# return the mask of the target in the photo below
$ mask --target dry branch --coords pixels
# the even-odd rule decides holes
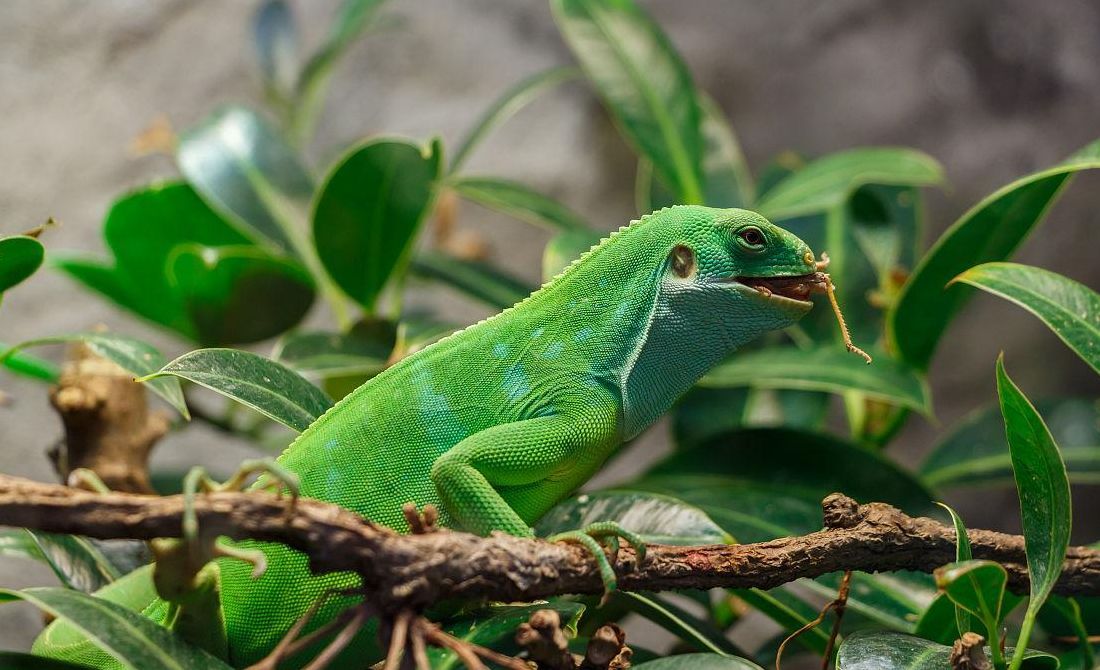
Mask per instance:
[[[204,534],[282,542],[308,554],[314,572],[351,571],[360,574],[376,608],[390,612],[421,607],[445,598],[530,600],[568,593],[600,593],[602,586],[596,563],[579,547],[496,534],[488,539],[453,530],[402,536],[332,504],[302,499],[290,513],[285,500],[266,493],[207,493],[195,501],[199,525]],[[868,572],[906,570],[928,572],[955,559],[954,530],[932,519],[911,517],[884,503],[861,504],[835,493],[823,501],[825,529],[805,535],[745,545],[692,547],[652,545],[644,566],[636,567],[634,552],[624,548],[617,564],[620,589],[655,591],[711,587],[770,588],[802,578],[844,570]],[[103,538],[148,539],[179,536],[183,501],[180,496],[160,497],[115,493],[105,495],[0,475],[0,524]],[[1000,561],[1008,570],[1010,590],[1026,594],[1028,587],[1023,538],[985,530],[969,531],[974,557]],[[1100,551],[1071,546],[1055,592],[1065,595],[1100,595]]]

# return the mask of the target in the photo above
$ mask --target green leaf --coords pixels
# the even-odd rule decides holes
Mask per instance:
[[[280,340],[272,354],[272,359],[286,365],[302,374],[317,374],[323,377],[350,375],[374,375],[384,369],[395,342],[396,332],[392,324],[386,323],[385,333],[380,330],[373,333],[356,332],[342,333],[320,332],[302,332],[289,334]]]
[[[266,87],[280,100],[288,100],[293,95],[299,68],[299,48],[298,31],[293,14],[285,0],[265,0],[256,11],[253,20],[253,36],[261,73]]]
[[[177,358],[146,378],[156,379],[171,375],[192,381],[254,409],[298,432],[302,431],[332,406],[331,400],[320,390],[295,372],[267,358],[241,350],[213,348],[194,351]]]
[[[0,533],[0,556],[21,558],[44,561],[45,557],[34,538],[25,528],[1,528]]]
[[[18,344],[0,354],[0,360],[6,360],[21,349],[43,345],[79,342],[84,344],[95,354],[112,362],[135,377],[143,377],[157,371],[164,363],[166,359],[160,351],[148,344],[137,339],[115,334],[87,333],[77,333],[35,339]],[[159,379],[149,384],[149,388],[181,413],[186,418],[190,418],[179,382],[173,379]]]
[[[450,169],[451,173],[457,173],[472,151],[492,129],[502,124],[540,95],[559,85],[576,79],[580,73],[575,67],[557,67],[539,73],[523,80],[507,91],[489,107],[463,140],[454,154]]]
[[[1071,176],[1078,171],[1100,167],[1100,142],[1095,142],[1060,164],[1022,178],[998,190],[977,204],[946,231],[923,258],[887,314],[887,337],[892,347],[910,364],[923,369],[929,365],[937,345],[951,320],[974,291],[962,286],[946,287],[953,278],[976,264],[1006,260],[1040,221]]]
[[[409,250],[424,218],[431,209],[435,181],[439,176],[442,157],[439,142],[433,142],[429,150],[407,140],[382,138],[369,141],[353,149],[331,169],[315,201],[313,213],[313,235],[320,260],[338,286],[368,310],[372,310],[387,282]]]
[[[654,623],[677,637],[680,642],[693,648],[728,657],[740,653],[740,650],[727,639],[722,631],[716,628],[709,622],[696,617],[655,594],[645,594],[617,591],[611,595],[611,606],[620,605]]]
[[[314,284],[309,274],[295,262],[271,256],[254,246],[205,247],[196,245],[181,245],[168,257],[168,277],[182,298],[184,309],[194,327],[196,340],[202,345],[236,344],[256,342],[286,331],[294,326],[306,315],[314,299]]]
[[[792,347],[763,349],[739,354],[716,367],[699,382],[704,387],[753,386],[759,388],[782,388],[843,393],[847,391],[857,391],[873,398],[919,411],[927,415],[931,414],[930,392],[923,377],[906,366],[885,355],[879,354],[871,366],[838,346],[824,346],[809,350],[805,350]]]
[[[938,587],[955,605],[984,622],[986,639],[996,639],[1003,616],[1002,603],[1008,574],[1000,564],[986,560],[969,560],[949,564],[937,569],[934,574]]]
[[[788,634],[801,629],[811,622],[817,615],[816,609],[794,595],[786,587],[767,591],[754,588],[731,590],[731,593],[781,626]],[[828,643],[829,635],[819,626],[814,626],[795,640],[799,645],[819,655],[824,655]]]
[[[548,282],[559,274],[574,261],[600,241],[602,237],[600,233],[590,230],[571,230],[561,232],[550,239],[544,248],[542,266],[543,281]]]
[[[805,166],[807,162],[803,156],[791,150],[787,150],[779,153],[770,160],[759,173],[754,201],[759,201],[775,187],[792,174]]]
[[[45,533],[36,531],[26,530],[36,545],[43,559],[66,587],[88,593],[95,591],[122,576],[99,549],[86,538],[74,535]]]
[[[567,231],[577,230],[584,231],[590,230],[584,218],[550,197],[541,194],[518,182],[488,177],[466,177],[449,180],[448,184],[461,196],[489,208],[533,224],[543,226],[552,230]]]
[[[1039,619],[1045,632],[1052,636],[1057,635],[1056,630],[1061,631],[1064,636],[1077,639],[1081,660],[1081,667],[1087,669],[1095,668],[1095,660],[1089,633],[1084,618],[1082,608],[1077,599],[1052,595],[1048,599],[1039,615]]]
[[[506,655],[514,655],[520,651],[514,640],[517,626],[528,621],[531,615],[538,610],[552,609],[558,612],[563,627],[569,635],[576,635],[576,626],[585,609],[583,604],[561,599],[555,599],[546,603],[518,606],[500,606],[488,607],[447,622],[444,627],[448,633],[473,644],[488,647]],[[459,660],[453,653],[432,647],[428,651],[433,670],[449,670],[459,665]]]
[[[912,149],[883,147],[853,149],[836,153],[815,160],[798,170],[770,189],[756,204],[757,211],[772,220],[780,220],[824,212],[842,205],[857,188],[866,184],[924,186],[940,184],[943,179],[942,169],[936,161],[926,154]]]
[[[1100,295],[1086,286],[1063,276],[1040,268],[1003,262],[978,265],[957,276],[953,281],[965,283],[1006,299],[1022,307],[1039,318],[1095,371],[1100,373]]]
[[[8,353],[9,345],[0,341],[0,365],[15,374],[52,383],[56,383],[60,373],[58,366],[52,362],[38,357],[17,351]]]
[[[554,0],[552,6],[559,29],[623,133],[639,154],[651,161],[657,174],[676,194],[681,203],[696,204],[703,202],[701,167],[703,143],[698,95],[688,70],[667,37],[653,21],[630,0]]]
[[[969,563],[972,559],[972,549],[966,528],[960,516],[949,506],[941,502],[937,504],[947,511],[952,521],[956,536],[956,564]],[[961,605],[957,605],[955,610],[958,636],[970,631],[970,618],[968,613]],[[965,578],[974,586],[982,571],[976,569]],[[1004,590],[1003,584],[997,597],[1003,601]],[[998,611],[1002,603],[997,603]],[[956,599],[952,597],[952,602]]]
[[[527,297],[534,289],[521,281],[483,263],[458,259],[438,252],[429,252],[415,257],[410,267],[411,272],[419,278],[440,281],[485,304],[500,309],[510,307]]]
[[[962,486],[983,486],[1006,485],[1013,483],[1011,460],[999,406],[989,406],[970,415],[954,427],[928,455],[919,470],[921,479],[929,486],[937,489]],[[1071,482],[1087,484],[1100,483],[1100,402],[1091,398],[1050,398],[1036,402],[1036,407],[1046,422],[1066,464]]]
[[[1018,644],[1026,647],[1036,615],[1051,591],[1060,574],[1068,545],[1071,526],[1070,489],[1066,470],[1052,436],[1035,408],[1007,375],[1001,354],[996,365],[997,387],[1021,508],[1021,516],[1030,581],[1030,598],[1020,631]],[[1020,667],[1018,654],[1009,666],[1014,670]]]
[[[747,659],[710,653],[691,653],[668,656],[632,666],[636,670],[763,670],[759,665]]]
[[[178,151],[178,167],[188,181],[212,208],[256,241],[285,252],[295,249],[294,236],[302,234],[301,226],[313,192],[312,179],[295,152],[271,125],[253,111],[242,107],[228,107],[217,112],[181,136]]]
[[[298,83],[299,93],[303,106],[315,105],[335,64],[346,50],[367,27],[384,0],[344,0],[324,42],[308,60],[302,70]]]
[[[30,654],[11,651],[0,651],[0,668],[7,670],[89,670],[89,666],[77,664]]]
[[[849,635],[840,646],[837,655],[836,670],[948,670],[951,666],[949,660],[951,647],[908,635],[886,631],[863,630]],[[1021,653],[1024,660],[1022,667],[1026,670],[1058,670],[1057,658],[1047,653],[1033,650],[1026,650]]]
[[[19,591],[0,589],[0,593],[22,599],[34,605],[44,612],[65,621],[87,636],[90,641],[110,654],[124,667],[136,670],[228,670],[229,666],[202,650],[187,644],[166,629],[138,613],[111,602],[76,591],[60,588],[30,588]]]
[[[920,615],[913,633],[918,637],[949,646],[960,637],[960,630],[959,615],[965,616],[966,623],[970,621],[969,615],[956,606],[945,594],[939,594]],[[969,630],[969,623],[964,627]]]
[[[44,259],[44,247],[37,239],[27,236],[0,237],[0,294],[28,278],[38,269]]]
[[[671,413],[673,441],[678,449],[688,449],[725,432],[747,427],[747,421],[751,391],[747,388],[704,388],[697,386],[691,389],[677,402]]]
[[[597,521],[613,521],[638,534],[648,543],[689,545],[729,544],[734,539],[698,508],[671,497],[652,493],[626,490],[608,490],[583,494],[559,503],[538,520],[535,526],[535,533],[542,538],[563,531],[577,530]]]

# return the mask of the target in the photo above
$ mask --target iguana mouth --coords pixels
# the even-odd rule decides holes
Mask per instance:
[[[739,283],[755,290],[766,297],[780,297],[799,302],[808,302],[809,297],[815,293],[824,293],[827,280],[825,273],[821,272],[816,272],[803,275],[763,277],[733,277],[732,281]]]

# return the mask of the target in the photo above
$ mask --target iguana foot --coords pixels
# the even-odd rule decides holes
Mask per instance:
[[[637,534],[624,528],[616,522],[607,521],[593,523],[580,530],[559,533],[546,538],[550,542],[561,542],[578,544],[586,548],[597,562],[604,588],[603,601],[617,588],[617,578],[612,563],[617,557],[620,547],[620,538],[626,541],[636,552],[638,567],[645,562],[646,546],[644,540]],[[609,548],[610,558],[601,545],[601,539]]]

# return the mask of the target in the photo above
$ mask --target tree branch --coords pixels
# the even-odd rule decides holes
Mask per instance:
[[[405,536],[371,523],[335,505],[303,499],[289,512],[286,500],[259,492],[206,494],[196,498],[196,510],[202,534],[282,542],[307,554],[314,572],[351,571],[360,574],[375,606],[384,612],[421,607],[445,598],[531,600],[569,593],[600,593],[603,587],[594,561],[579,547],[497,534],[486,538],[452,530]],[[932,519],[911,517],[882,502],[862,505],[840,494],[832,494],[823,501],[825,529],[806,535],[744,545],[689,547],[651,545],[645,565],[636,568],[634,552],[624,548],[617,565],[620,589],[653,591],[722,587],[767,589],[799,579],[842,570],[877,571],[911,570],[928,572],[955,559],[954,530]],[[105,495],[0,475],[0,524],[102,538],[148,539],[179,536],[183,502],[180,496],[160,497],[115,493]],[[1023,537],[973,529],[969,533],[974,556],[1000,562],[1008,569],[1010,590],[1026,594],[1028,586]],[[1100,595],[1100,551],[1071,546],[1055,592],[1065,595]]]

